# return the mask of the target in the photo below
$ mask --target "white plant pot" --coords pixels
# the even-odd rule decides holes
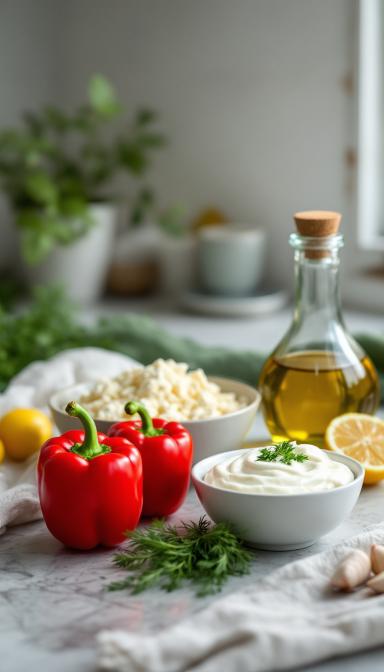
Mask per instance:
[[[117,214],[117,206],[106,204],[90,205],[90,213],[94,221],[93,225],[85,235],[72,244],[65,246],[57,246],[52,251],[38,266],[32,266],[25,265],[25,273],[30,286],[41,285],[61,284],[65,289],[68,295],[73,301],[83,304],[91,304],[99,299],[104,288],[106,275],[111,258],[116,230]]]

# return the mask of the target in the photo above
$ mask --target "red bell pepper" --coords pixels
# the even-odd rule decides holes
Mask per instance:
[[[188,491],[193,449],[192,436],[180,423],[170,422],[157,418],[152,419],[144,406],[132,400],[125,405],[125,410],[128,415],[139,413],[141,420],[125,421],[114,424],[108,432],[109,436],[118,437],[124,437],[137,446],[141,454],[143,465],[143,490],[144,494],[143,515],[148,516],[167,516],[177,510],[183,502]]]
[[[84,550],[93,548],[100,544],[108,547],[116,545],[123,541],[125,530],[131,530],[135,528],[140,518],[143,500],[142,491],[142,463],[139,451],[126,438],[111,438],[96,431],[95,423],[86,410],[75,402],[70,402],[65,409],[68,414],[79,418],[84,427],[84,431],[69,431],[60,436],[49,439],[41,448],[38,465],[38,480],[40,503],[46,525],[52,534],[63,543],[70,547]]]

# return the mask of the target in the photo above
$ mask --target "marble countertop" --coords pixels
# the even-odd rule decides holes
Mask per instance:
[[[154,632],[201,609],[214,598],[197,598],[189,587],[169,594],[154,589],[137,597],[125,592],[107,592],[106,586],[122,574],[112,564],[113,551],[101,549],[90,553],[68,551],[49,534],[42,521],[10,529],[0,540],[0,672],[91,672],[97,669],[94,642],[94,634],[105,628],[126,629],[135,632]],[[198,338],[203,342],[268,350],[281,336],[289,320],[289,311],[284,311],[278,316],[242,322],[227,320],[213,320],[159,313],[159,321],[174,332]],[[335,531],[308,549],[285,552],[255,552],[251,573],[246,577],[230,579],[220,596],[252,583],[259,577],[293,560],[317,553],[335,543],[358,533],[368,526],[382,521],[384,516],[384,484],[364,490],[350,518]],[[347,669],[352,671],[377,672],[384,670],[384,648],[378,650],[305,668],[314,672],[342,672]],[[203,510],[191,490],[187,499],[172,521],[198,519]],[[353,329],[371,328],[382,331],[383,319],[354,314],[349,316]],[[265,429],[260,417],[252,431],[252,439],[265,435]]]
[[[69,551],[51,536],[43,522],[35,522],[9,530],[0,542],[0,671],[5,672],[91,672],[97,669],[94,639],[96,633],[105,628],[125,629],[135,632],[155,632],[201,609],[215,598],[196,598],[192,589],[187,587],[169,594],[156,589],[135,597],[126,592],[107,592],[106,585],[125,574],[112,565],[113,551],[102,549],[90,553]],[[288,562],[319,552],[375,523],[382,521],[384,513],[384,485],[364,490],[356,507],[349,520],[332,533],[308,549],[285,552],[255,551],[251,573],[244,577],[230,579],[220,596],[255,582],[258,577],[279,567]],[[384,649],[305,668],[312,672],[383,671],[384,653]],[[203,513],[194,493],[190,491],[187,500],[172,521],[197,519]]]

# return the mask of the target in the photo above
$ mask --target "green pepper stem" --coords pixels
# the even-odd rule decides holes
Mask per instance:
[[[129,401],[125,406],[125,411],[128,415],[132,415],[139,414],[142,424],[142,433],[146,436],[158,436],[163,434],[163,429],[155,428],[153,425],[152,419],[146,407],[138,402],[133,401]]]
[[[110,452],[111,449],[109,447],[99,443],[96,425],[92,417],[84,408],[74,401],[70,401],[65,408],[67,414],[73,417],[77,417],[81,422],[83,426],[85,435],[84,440],[82,444],[76,444],[72,447],[72,451],[87,459],[91,459],[96,456]]]

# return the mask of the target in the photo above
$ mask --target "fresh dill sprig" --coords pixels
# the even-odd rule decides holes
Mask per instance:
[[[186,580],[196,584],[196,596],[204,596],[218,592],[229,577],[243,575],[249,572],[251,555],[236,536],[229,525],[225,523],[212,524],[203,515],[198,522],[183,522],[178,526],[172,526],[161,520],[156,520],[146,528],[127,533],[130,543],[127,550],[114,556],[114,562],[118,567],[126,569],[131,573],[124,579],[108,585],[108,590],[130,589],[134,595],[149,588],[158,587],[169,592],[179,588]]]
[[[261,450],[257,459],[257,461],[280,462],[287,465],[291,465],[293,461],[301,463],[308,460],[308,456],[304,454],[295,452],[296,445],[293,444],[289,441],[284,441],[270,447],[266,447]]]

